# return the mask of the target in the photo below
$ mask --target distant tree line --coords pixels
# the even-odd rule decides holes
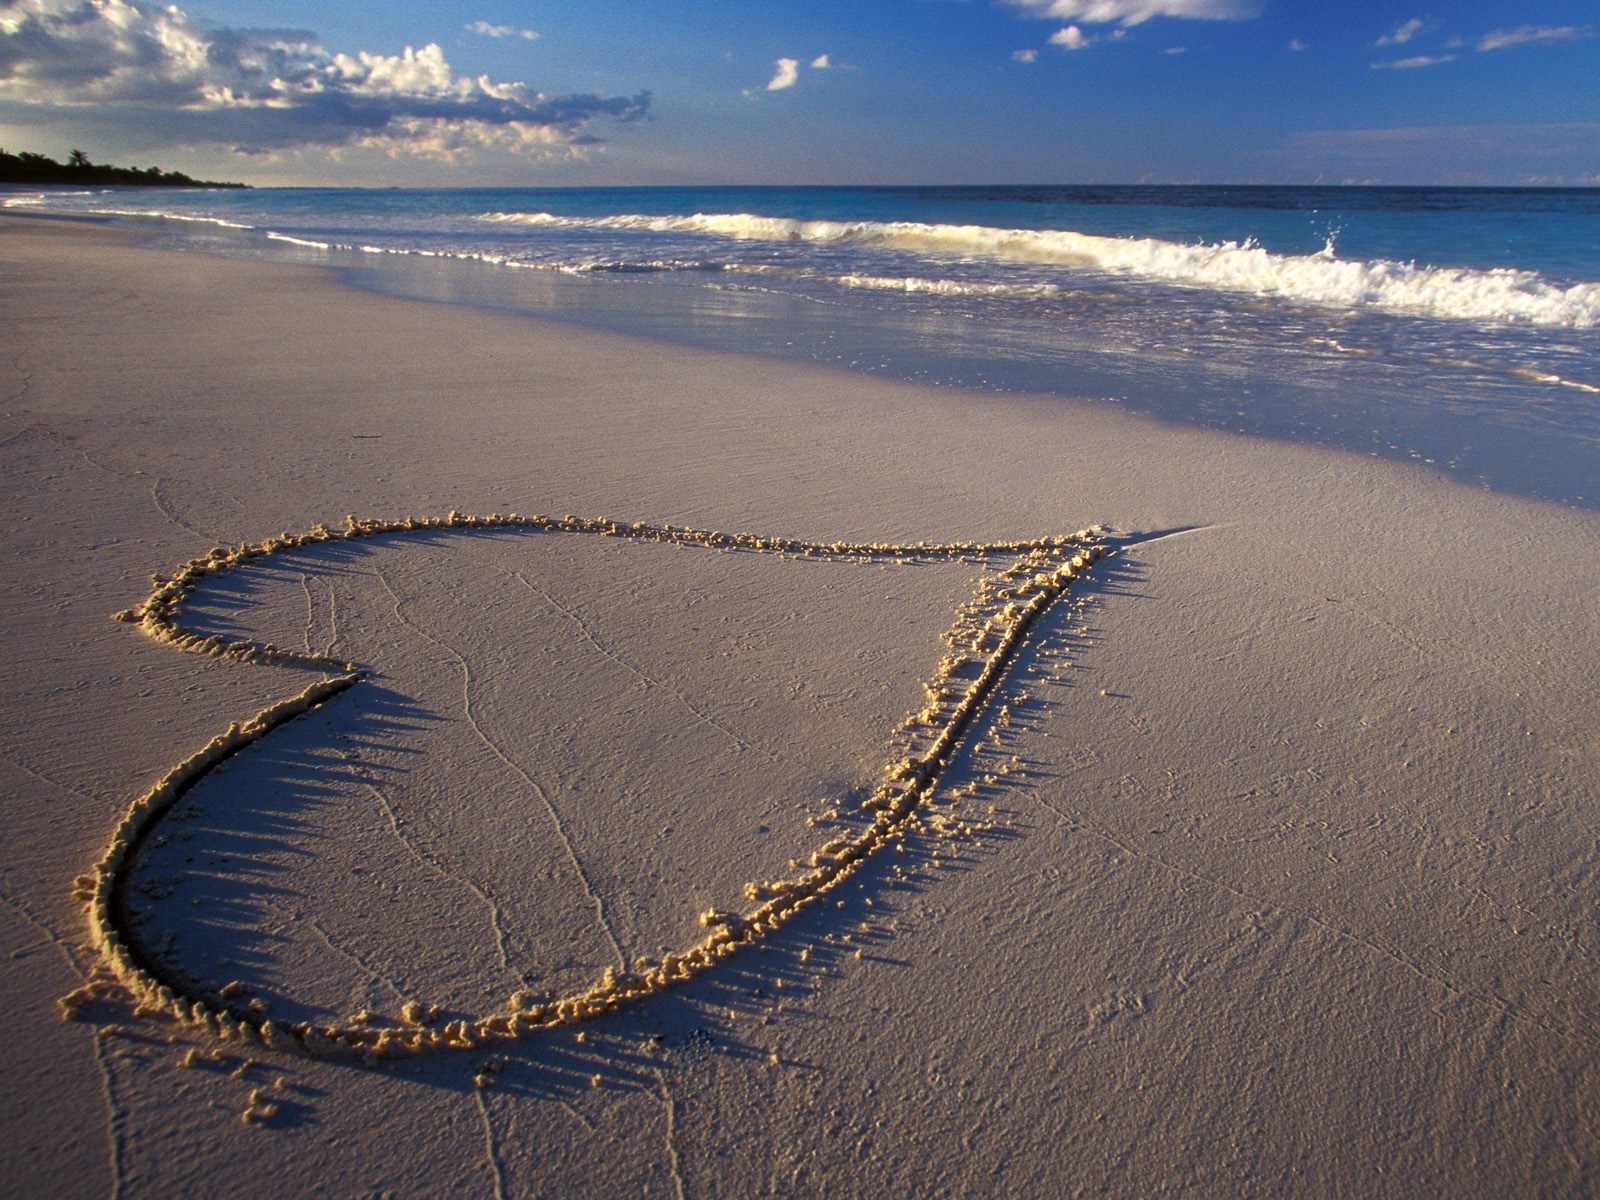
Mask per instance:
[[[130,186],[244,188],[246,184],[197,180],[181,172],[167,171],[153,166],[144,169],[93,164],[82,150],[73,149],[64,165],[45,155],[28,152],[13,154],[0,148],[0,183],[31,184],[125,185]]]

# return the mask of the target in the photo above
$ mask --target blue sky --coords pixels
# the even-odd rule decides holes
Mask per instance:
[[[173,7],[133,0],[0,0],[0,145],[61,155],[78,146],[97,161],[148,163],[259,183],[496,184],[1159,182],[1600,183],[1600,3],[1595,0],[1462,0],[1431,5],[1403,0],[667,0],[656,1],[400,0],[334,6],[293,0],[188,0]]]

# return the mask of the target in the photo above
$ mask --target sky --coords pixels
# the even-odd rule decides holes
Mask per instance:
[[[845,0],[354,0],[336,6],[304,0],[0,0],[0,148],[167,169],[258,184],[385,186],[747,184],[1171,183],[1600,184],[1600,0]]]

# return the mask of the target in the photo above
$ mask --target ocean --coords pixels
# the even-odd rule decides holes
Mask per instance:
[[[96,215],[145,230],[158,245],[330,265],[357,287],[451,303],[480,305],[720,349],[790,357],[975,392],[973,421],[979,421],[983,391],[1066,397],[1249,435],[1287,439],[1419,463],[1466,483],[1582,507],[1600,507],[1600,189],[1493,189],[1135,186],[154,191],[121,189],[13,191],[1,203],[12,210]]]

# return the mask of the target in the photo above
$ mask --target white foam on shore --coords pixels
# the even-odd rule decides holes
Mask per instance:
[[[614,273],[619,274],[639,274],[684,271],[718,272],[744,270],[740,265],[703,260],[668,259],[622,260],[599,259],[562,263],[527,262],[505,254],[478,251],[386,246],[367,243],[334,242],[306,238],[268,230],[265,234],[266,239],[310,249],[403,257],[461,260],[500,266],[552,271],[574,275]],[[765,268],[747,268],[758,273]]]
[[[1529,368],[1512,368],[1509,373],[1516,377],[1533,382],[1566,387],[1592,394],[1600,395],[1600,386],[1556,374]]]
[[[168,212],[156,210],[98,208],[91,210],[92,215],[149,218],[154,218],[194,224],[203,224],[233,230],[254,230],[254,226],[221,218]]]
[[[233,230],[254,230],[254,226],[215,217],[176,213],[151,209],[132,209],[104,207],[77,210],[93,216],[151,218],[195,224],[203,224]],[[91,190],[17,194],[0,201],[0,209],[42,208],[59,199],[96,195]]]
[[[1013,284],[983,283],[915,277],[889,277],[855,274],[833,277],[832,282],[852,288],[950,296],[978,296],[1029,299],[1054,299],[1066,294],[1068,290],[1053,284]]]
[[[303,247],[326,250],[335,248],[334,244],[326,242],[301,238],[268,230],[265,235],[269,240],[278,241]]]
[[[633,214],[599,217],[565,217],[547,213],[485,213],[484,220],[525,225],[696,234],[742,240],[865,245],[940,256],[1058,266],[1182,286],[1243,293],[1343,308],[1367,308],[1439,318],[1577,328],[1600,326],[1600,282],[1583,282],[1564,287],[1528,270],[1438,267],[1381,260],[1338,260],[1330,245],[1314,255],[1278,255],[1252,243],[1182,244],[1151,238],[1106,237],[1065,230],[1035,230],[903,222],[808,221],[740,213],[661,216]],[[856,286],[881,286],[874,277],[858,276]],[[942,285],[929,280],[928,291]]]
[[[597,259],[576,263],[564,264],[556,268],[566,274],[590,274],[601,273],[630,274],[688,271],[693,272],[717,272],[743,270],[739,265],[699,259],[671,259],[617,260]]]

